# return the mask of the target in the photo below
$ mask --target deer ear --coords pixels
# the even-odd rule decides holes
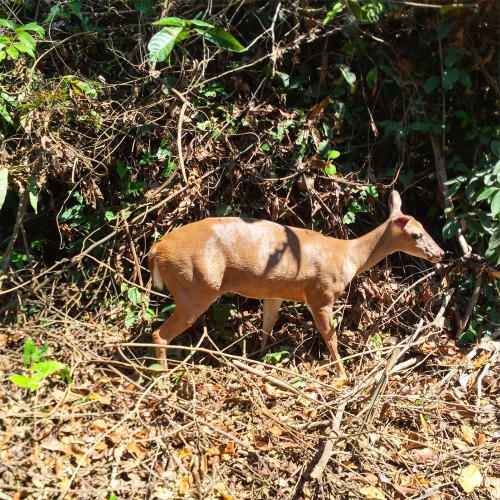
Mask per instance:
[[[392,219],[392,224],[396,225],[400,230],[401,231],[403,231],[405,228],[407,224],[411,219],[411,217],[405,216],[400,216],[393,220]]]
[[[389,199],[389,204],[390,212],[392,213],[396,211],[400,211],[402,203],[401,198],[398,192],[394,190],[394,191],[391,192]]]

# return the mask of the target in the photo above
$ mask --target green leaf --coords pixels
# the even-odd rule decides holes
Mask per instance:
[[[196,31],[203,35],[207,40],[219,47],[228,50],[237,52],[241,52],[246,50],[244,46],[231,34],[225,30],[221,28],[217,27],[213,27],[207,31],[200,29],[196,29]]]
[[[445,240],[449,239],[458,234],[459,229],[460,225],[458,221],[448,221],[444,226],[442,230],[443,237]]]
[[[13,47],[17,50],[19,51],[17,52],[25,53],[29,54],[31,57],[35,57],[35,54],[31,47],[22,43],[15,43],[11,46]]]
[[[428,94],[435,90],[439,85],[441,81],[441,77],[436,76],[432,76],[428,78],[427,78],[424,84],[423,88],[425,93]]]
[[[150,60],[154,62],[162,62],[168,60],[173,49],[176,43],[184,38],[188,33],[185,27],[166,27],[152,37],[148,45]]]
[[[349,84],[351,86],[353,86],[356,81],[356,76],[347,65],[343,64],[339,64],[338,66],[344,78]]]
[[[13,375],[10,377],[10,381],[18,386],[32,390],[37,390],[39,382],[38,377],[31,378],[23,375]]]
[[[36,47],[36,41],[31,34],[25,31],[19,31],[17,34],[17,38],[25,45],[29,46],[33,51]]]
[[[377,67],[373,67],[368,73],[366,77],[366,81],[367,85],[370,90],[377,84],[378,80],[378,69]]]
[[[156,363],[149,365],[149,369],[158,371],[162,371],[164,369],[161,364]]]
[[[341,154],[339,151],[332,149],[328,151],[327,155],[328,159],[333,160],[339,157]]]
[[[13,46],[11,45],[6,49],[6,53],[14,60],[17,60],[19,57],[19,53],[17,49]]]
[[[476,201],[478,202],[492,197],[496,191],[500,192],[500,188],[496,187],[488,187],[477,197]]]
[[[29,197],[30,203],[34,210],[36,215],[38,213],[37,210],[39,189],[36,181],[36,177],[32,174],[30,174],[28,178]]]
[[[210,29],[216,27],[214,23],[205,20],[197,19],[193,19],[189,21],[193,26],[197,26],[197,27]]]
[[[491,203],[491,208],[493,216],[494,217],[496,217],[500,212],[500,189],[495,195]]]
[[[233,304],[215,303],[212,306],[212,310],[218,326],[221,327],[231,318],[237,313],[237,310]]]
[[[5,201],[5,200],[8,188],[8,169],[6,168],[0,168],[0,211]]]
[[[10,28],[14,30],[16,26],[14,22],[11,21],[6,19],[0,18],[0,26],[2,26]]]
[[[159,20],[153,23],[154,25],[173,26],[180,27],[184,27],[189,26],[190,22],[186,20],[180,18],[174,17],[167,17]]]
[[[42,37],[46,36],[45,35],[45,31],[44,28],[36,23],[33,22],[16,28],[16,34],[17,32],[19,37],[19,31],[33,31],[37,33]]]
[[[136,305],[141,303],[141,294],[139,290],[135,287],[129,287],[127,291],[127,297],[129,301]]]
[[[329,176],[334,176],[337,172],[336,166],[332,164],[327,164],[325,167],[325,173]]]
[[[24,366],[29,367],[32,359],[36,362],[40,362],[40,356],[39,356],[33,339],[30,336],[26,341],[23,348],[23,362]]]
[[[150,0],[139,0],[134,2],[134,9],[148,16],[155,16],[155,11],[152,5]]]
[[[49,376],[58,371],[62,370],[67,367],[65,364],[58,361],[43,361],[38,363],[37,363],[31,367],[31,370],[39,372],[43,375],[44,378]]]
[[[453,86],[458,80],[462,71],[458,68],[452,68],[444,71],[443,76],[443,87],[446,91],[447,90],[451,89]]]
[[[491,151],[497,158],[500,157],[500,141],[493,139],[492,141],[491,139],[490,147]]]
[[[324,26],[326,24],[336,17],[338,13],[339,13],[343,10],[344,6],[343,2],[336,2],[328,12],[323,22]]]

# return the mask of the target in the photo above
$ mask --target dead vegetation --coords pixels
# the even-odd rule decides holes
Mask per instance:
[[[395,182],[407,189],[407,213],[418,215],[435,236],[442,232],[442,194],[434,181],[433,147],[427,134],[409,125],[431,122],[440,99],[419,90],[421,75],[432,75],[441,63],[434,42],[424,45],[423,25],[432,33],[442,20],[429,9],[393,6],[383,21],[324,24],[326,8],[287,2],[257,2],[252,10],[243,2],[211,2],[205,14],[238,36],[250,49],[239,55],[212,48],[196,39],[176,47],[169,66],[146,62],[152,20],[126,2],[81,2],[81,18],[71,13],[50,23],[37,61],[7,61],[1,84],[20,100],[8,110],[17,126],[4,124],[0,160],[9,170],[9,192],[0,215],[2,266],[0,285],[0,396],[0,499],[79,498],[328,499],[411,499],[500,498],[499,372],[498,343],[489,333],[495,326],[496,269],[473,254],[432,268],[412,258],[393,256],[377,269],[355,280],[337,304],[340,349],[350,378],[344,385],[333,379],[327,351],[306,309],[291,303],[281,312],[271,356],[264,361],[254,353],[260,325],[259,303],[228,296],[182,337],[169,354],[170,372],[159,376],[152,367],[151,331],[157,316],[167,316],[168,297],[150,291],[144,256],[158,235],[208,215],[244,215],[315,229],[342,239],[362,234],[386,218],[384,202]],[[478,108],[494,115],[495,65],[490,49],[497,35],[494,5],[482,1],[474,32],[460,9],[443,41],[446,50],[466,46],[469,54],[476,54],[474,95],[486,96]],[[72,372],[70,385],[53,373],[31,391],[11,383],[11,374],[33,375],[32,363],[23,364],[23,348],[31,337],[44,359],[61,361]],[[458,144],[464,164],[480,155],[456,130],[444,148],[449,158]],[[166,3],[162,14],[194,18],[199,10],[196,2]],[[19,24],[49,15],[48,3],[34,13],[21,6],[8,12]],[[469,90],[449,89],[447,97],[459,109],[471,100]],[[410,133],[400,140],[383,123],[400,119]],[[477,323],[473,345],[459,345],[456,336]],[[375,66],[379,76],[368,87],[368,76]],[[348,84],[349,70],[359,75],[355,85]],[[454,203],[464,203],[465,193],[455,192]],[[335,163],[328,154],[334,150],[343,154]],[[30,182],[37,186],[34,212]],[[420,113],[414,123],[408,112],[415,107]],[[463,173],[447,165],[449,177]],[[352,52],[353,39],[362,45]]]

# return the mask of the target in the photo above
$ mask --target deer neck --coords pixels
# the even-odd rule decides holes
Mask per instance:
[[[369,269],[385,258],[389,254],[397,250],[391,230],[390,223],[390,219],[380,226],[363,236],[350,241],[349,250],[349,259],[356,270],[357,275]]]

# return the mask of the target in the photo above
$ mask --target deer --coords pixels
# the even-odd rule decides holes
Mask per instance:
[[[172,314],[153,334],[156,356],[163,369],[167,370],[166,347],[200,317],[218,297],[228,291],[250,298],[263,299],[262,346],[266,345],[277,319],[279,308],[284,300],[305,303],[331,354],[336,378],[348,379],[338,351],[337,334],[333,324],[333,306],[336,298],[356,276],[371,268],[390,254],[399,251],[437,264],[444,256],[444,252],[416,219],[401,212],[402,201],[398,191],[392,191],[389,197],[390,216],[384,223],[365,235],[354,239],[336,239],[311,230],[287,226],[266,220],[232,217],[206,218],[175,229],[153,244],[148,255],[148,263],[154,285],[161,291],[165,286],[173,296],[175,308]]]

